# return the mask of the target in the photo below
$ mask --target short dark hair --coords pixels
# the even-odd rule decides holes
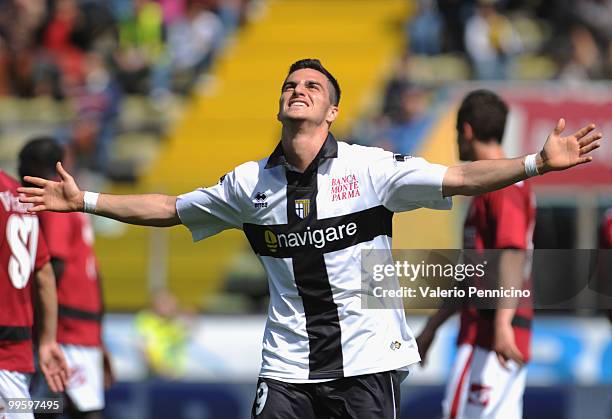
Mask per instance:
[[[49,177],[55,174],[55,168],[56,162],[63,160],[64,154],[64,149],[54,138],[45,136],[34,138],[28,141],[25,146],[21,149],[18,159],[18,171],[21,178],[24,176]]]
[[[338,106],[340,101],[341,91],[339,84],[332,74],[321,64],[320,60],[308,58],[297,61],[291,65],[288,72],[287,77],[294,72],[301,69],[312,69],[317,71],[325,75],[328,80],[333,88],[330,91],[330,102],[336,106]]]
[[[498,95],[491,91],[483,89],[479,89],[471,92],[464,98],[458,112],[457,121],[457,131],[462,132],[464,123],[469,123],[473,130],[474,136],[477,139],[483,141],[494,139],[501,144],[504,133],[508,110],[508,106]]]

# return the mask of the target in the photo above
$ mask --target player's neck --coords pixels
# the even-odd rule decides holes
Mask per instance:
[[[281,140],[284,153],[288,163],[293,166],[301,172],[304,172],[309,165],[314,159],[318,153],[326,139],[329,131],[326,126],[320,126],[311,128],[304,126],[288,126],[284,125],[283,127]]]
[[[475,145],[474,150],[474,154],[475,160],[487,160],[502,159],[506,157],[500,144],[496,142],[492,142],[484,143],[480,142]]]

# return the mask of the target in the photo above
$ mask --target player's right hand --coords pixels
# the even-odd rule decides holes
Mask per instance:
[[[416,339],[418,351],[421,358],[421,367],[425,366],[426,362],[427,355],[430,347],[435,337],[435,333],[427,328],[425,328]]]
[[[25,176],[24,181],[36,186],[34,187],[22,187],[18,188],[18,192],[27,195],[20,197],[20,202],[34,204],[32,208],[28,209],[29,212],[36,212],[48,210],[59,212],[83,211],[83,197],[84,193],[78,187],[74,179],[62,166],[60,162],[55,165],[60,178],[59,182],[36,177]]]

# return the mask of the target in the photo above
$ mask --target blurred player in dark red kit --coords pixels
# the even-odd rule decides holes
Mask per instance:
[[[448,381],[443,408],[444,418],[497,418],[510,419],[522,417],[522,401],[527,370],[522,365],[529,360],[529,348],[533,310],[531,305],[505,299],[495,310],[480,310],[469,304],[461,308],[461,316],[457,355]],[[535,200],[528,183],[523,181],[502,189],[477,196],[472,200],[464,226],[464,249],[504,249],[499,260],[499,285],[507,289],[513,286],[518,289],[530,287],[529,274],[525,274],[526,257],[525,250],[533,248],[532,237],[535,221]],[[501,145],[508,111],[507,105],[495,93],[485,90],[478,90],[470,93],[465,97],[458,112],[457,127],[460,159],[466,161],[505,158]],[[458,310],[454,308],[442,308],[429,319],[425,328],[417,340],[422,359],[425,359],[438,327]]]
[[[112,382],[112,372],[107,354],[103,347],[101,336],[101,325],[103,310],[103,303],[97,263],[93,248],[94,233],[87,214],[78,213],[65,214],[45,212],[39,215],[41,230],[47,242],[54,272],[57,279],[58,309],[59,314],[57,339],[63,350],[72,373],[66,391],[68,398],[68,410],[71,418],[101,418],[104,405],[104,387]],[[55,163],[64,159],[64,149],[51,138],[43,137],[30,140],[19,153],[19,176],[52,176],[55,172]]]
[[[603,219],[600,229],[599,240],[599,248],[606,249],[612,249],[612,207],[605,212]],[[607,315],[612,323],[612,309],[607,309]],[[601,281],[607,281],[603,284],[609,284],[610,279],[609,277],[605,278],[604,276]],[[606,253],[604,257],[609,261],[608,253]],[[606,273],[610,271],[605,270]]]
[[[34,321],[34,306],[38,315],[37,330],[38,357],[41,370],[50,388],[56,391],[63,391],[68,375],[68,368],[62,352],[56,341],[57,315],[57,302],[55,280],[46,244],[39,230],[39,218],[27,212],[29,205],[18,202],[18,182],[0,170],[0,276],[0,419],[27,419],[33,417],[31,413],[7,413],[4,398],[30,398],[29,387],[31,375],[34,371],[32,328]]]
[[[600,248],[608,249],[612,249],[612,208],[609,208],[604,215],[600,230]]]

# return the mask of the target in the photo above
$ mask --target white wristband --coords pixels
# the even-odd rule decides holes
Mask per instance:
[[[530,154],[532,155],[527,155],[524,162],[525,170],[527,177],[532,177],[540,175],[540,174],[537,167],[536,158],[537,154]]]
[[[99,196],[99,193],[98,193],[86,191],[84,193],[83,212],[88,213],[94,214],[96,210],[97,201]]]

